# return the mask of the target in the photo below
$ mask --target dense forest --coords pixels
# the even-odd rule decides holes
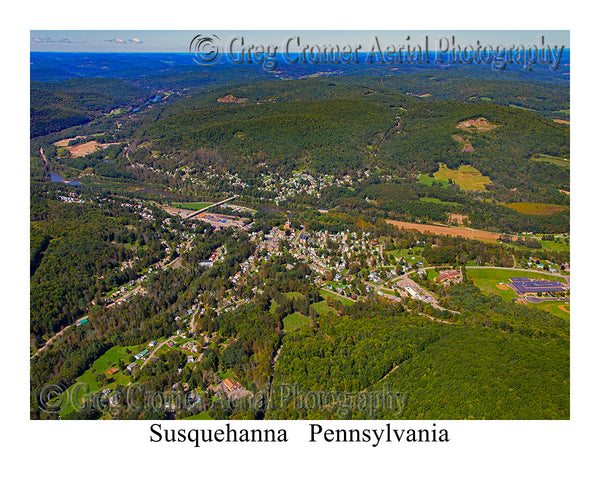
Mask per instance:
[[[63,130],[69,127],[89,122],[98,115],[109,112],[114,109],[143,103],[150,96],[149,91],[120,80],[95,78],[93,79],[73,79],[56,83],[40,82],[32,82],[30,90],[31,110],[30,136],[35,137]]]
[[[494,419],[516,418],[569,418],[569,356],[568,329],[553,316],[540,311],[537,316],[544,330],[532,330],[531,312],[526,308],[511,308],[499,298],[491,300],[493,307],[480,307],[481,294],[466,285],[455,288],[464,291],[455,305],[465,311],[471,308],[473,313],[455,317],[454,322],[463,325],[450,325],[434,322],[378,304],[357,304],[345,308],[342,317],[319,317],[317,324],[285,337],[275,373],[273,410],[268,413],[268,418],[371,418],[365,409],[349,409],[342,403],[328,404],[316,409],[298,409],[310,396],[308,392],[324,393],[359,392],[391,391],[409,394],[405,409],[376,412],[376,418],[402,418],[415,419],[430,418],[451,419],[487,418]],[[294,385],[300,398],[290,399],[289,388]],[[476,311],[480,311],[483,322],[475,322]],[[487,315],[493,310],[495,318],[489,320]]]

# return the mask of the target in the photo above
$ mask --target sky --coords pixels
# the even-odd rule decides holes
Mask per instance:
[[[207,30],[203,31],[181,30],[30,30],[30,51],[75,52],[188,52],[191,40],[197,35],[217,35],[223,44],[227,46],[233,37],[243,37],[245,45],[259,44],[279,46],[280,50],[290,36],[299,37],[301,45],[327,44],[350,45],[360,44],[368,48],[375,43],[376,36],[383,47],[390,45],[420,44],[424,47],[427,36],[429,50],[437,50],[445,37],[451,46],[453,35],[457,46],[471,45],[476,47],[478,41],[483,45],[499,46],[522,45],[526,47],[533,45],[539,46],[543,36],[545,45],[570,47],[570,33],[566,30],[399,30],[356,30],[352,31],[336,30],[227,30]]]

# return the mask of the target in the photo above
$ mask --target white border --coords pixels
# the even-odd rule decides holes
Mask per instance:
[[[594,232],[585,222],[597,221],[594,198],[597,191],[597,111],[597,80],[595,64],[592,11],[554,1],[541,5],[509,0],[487,7],[473,2],[355,3],[332,5],[314,1],[269,4],[233,2],[211,5],[204,3],[144,2],[140,4],[111,0],[87,5],[79,1],[24,3],[16,18],[6,12],[9,28],[3,32],[6,57],[3,72],[4,113],[3,117],[5,185],[3,192],[5,211],[2,245],[5,259],[1,287],[5,327],[2,365],[7,375],[1,401],[9,427],[3,432],[9,443],[4,458],[22,473],[50,478],[181,475],[206,477],[229,471],[244,478],[315,476],[319,478],[329,475],[373,478],[380,475],[464,478],[565,478],[572,471],[598,471],[592,463],[595,456],[595,405],[598,391],[595,355],[598,333],[593,278],[586,270],[597,265]],[[197,450],[183,445],[150,445],[148,422],[33,422],[28,420],[29,311],[28,256],[28,139],[29,29],[267,29],[456,30],[475,29],[571,29],[572,62],[572,254],[574,294],[572,311],[571,420],[548,422],[435,422],[439,427],[449,425],[451,444],[384,445],[376,448],[365,445],[308,444],[305,422],[283,422],[291,440],[285,448],[273,444],[203,446]]]

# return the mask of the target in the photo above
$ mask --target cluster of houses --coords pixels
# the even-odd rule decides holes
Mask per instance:
[[[78,197],[75,193],[76,192],[69,192],[67,196],[60,196],[58,197],[61,202],[68,203],[76,203],[81,204],[86,202],[82,199]]]
[[[211,254],[207,260],[202,261],[197,264],[201,267],[204,267],[209,268],[213,266],[215,262],[216,262],[226,254],[226,249],[223,245],[216,250],[216,251]]]
[[[141,218],[148,221],[153,221],[154,217],[151,210],[145,206],[140,203],[136,203],[122,202],[120,206],[134,210],[138,210]]]
[[[263,182],[263,186],[258,187],[258,190],[277,194],[274,200],[277,205],[286,200],[297,195],[304,194],[312,195],[320,199],[322,189],[335,185],[351,185],[353,181],[349,174],[341,178],[336,178],[332,175],[325,175],[321,174],[314,176],[307,173],[296,172],[289,178],[285,178],[266,175],[262,178]]]

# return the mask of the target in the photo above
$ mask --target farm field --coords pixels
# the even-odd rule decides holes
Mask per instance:
[[[451,170],[444,164],[440,162],[438,171],[434,173],[435,180],[451,180],[459,186],[463,190],[480,191],[485,189],[485,185],[491,183],[491,181],[488,176],[483,176],[477,169],[469,165],[461,165],[458,170]]]
[[[520,213],[532,215],[549,215],[567,210],[569,208],[564,205],[560,205],[539,203],[523,202],[516,203],[502,204],[507,207],[517,211]]]
[[[392,224],[401,229],[412,230],[416,230],[422,233],[429,233],[439,235],[448,235],[456,237],[461,237],[489,242],[494,242],[498,240],[500,234],[485,231],[456,227],[452,227],[405,222],[393,220],[386,220],[387,223]]]

